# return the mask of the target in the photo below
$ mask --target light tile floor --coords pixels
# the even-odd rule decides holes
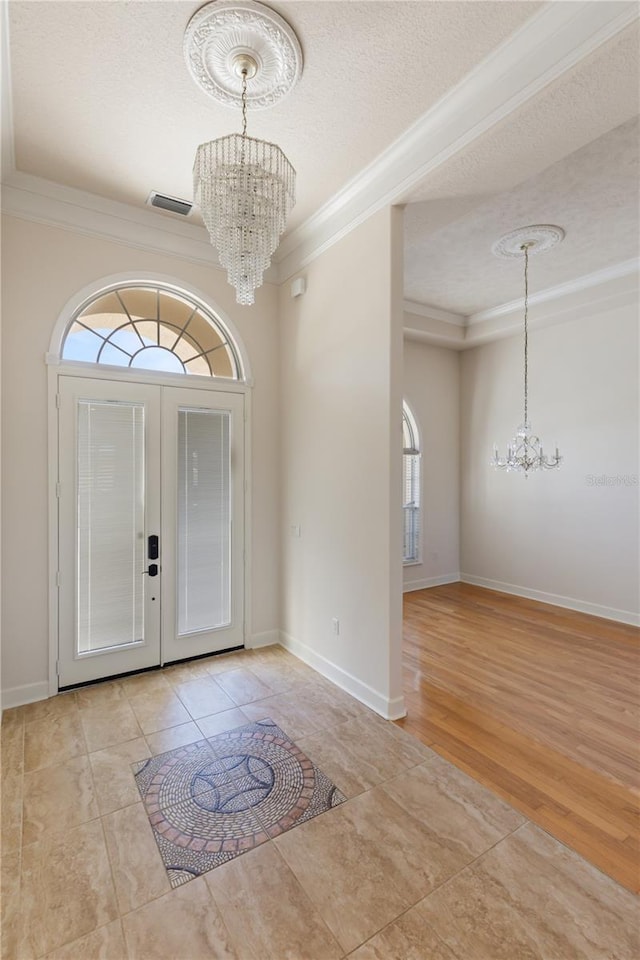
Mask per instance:
[[[50,958],[118,960],[335,960],[521,960],[638,960],[638,899],[398,727],[383,720],[278,647],[224,656],[89,688],[4,713],[2,727],[2,955],[7,960]],[[348,798],[345,802],[172,890],[130,765],[269,716]]]

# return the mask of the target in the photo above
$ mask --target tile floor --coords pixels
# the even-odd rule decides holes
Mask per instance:
[[[49,958],[120,960],[330,960],[348,957],[357,960],[638,960],[638,899],[398,727],[383,720],[277,647],[224,656],[89,688],[4,713],[2,729],[2,957],[6,960]],[[264,842],[203,874],[172,886],[145,805],[148,799],[145,776],[160,754],[189,756],[227,731],[258,724],[268,718],[348,799],[284,832],[267,829]]]

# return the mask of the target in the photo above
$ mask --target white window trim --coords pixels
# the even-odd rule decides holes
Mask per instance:
[[[179,296],[185,296],[200,305],[206,313],[212,313],[228,333],[236,349],[240,367],[238,381],[224,381],[250,383],[252,378],[249,359],[240,334],[230,317],[222,310],[211,303],[207,294],[169,275],[146,272],[128,272],[103,277],[87,285],[71,297],[61,310],[53,330],[45,362],[53,364],[60,362],[64,338],[69,324],[85,305],[97,297],[121,286],[150,285],[162,288]],[[189,374],[190,383],[197,375]],[[67,363],[75,363],[79,361],[63,361]]]

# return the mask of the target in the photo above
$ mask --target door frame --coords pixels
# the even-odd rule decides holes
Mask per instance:
[[[244,395],[244,529],[243,552],[244,556],[243,637],[244,646],[248,646],[252,635],[251,608],[252,563],[251,558],[252,477],[251,456],[252,382],[183,374],[163,374],[100,364],[60,360],[56,354],[48,354],[46,358],[48,382],[48,550],[49,585],[48,605],[49,609],[49,697],[58,694],[59,606],[59,515],[58,510],[59,456],[59,429],[58,380],[60,376],[188,388],[213,393],[236,393]]]

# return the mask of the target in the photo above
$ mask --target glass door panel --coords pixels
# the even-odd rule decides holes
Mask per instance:
[[[146,547],[148,536],[160,532],[160,387],[60,376],[59,461],[59,683],[62,687],[154,666],[160,662],[160,577],[150,578]]]
[[[166,588],[163,601],[163,659],[168,662],[239,646],[244,643],[244,398],[241,394],[211,393],[196,390],[166,387],[163,392],[163,580]]]
[[[145,521],[144,404],[87,400],[77,400],[77,585],[76,654],[82,654],[112,647],[142,642],[144,638],[144,584],[140,573],[144,568]]]
[[[178,408],[178,485],[177,508],[178,530],[178,636],[229,626],[231,619],[231,594],[230,571],[231,545],[230,484],[230,412],[183,408]]]

